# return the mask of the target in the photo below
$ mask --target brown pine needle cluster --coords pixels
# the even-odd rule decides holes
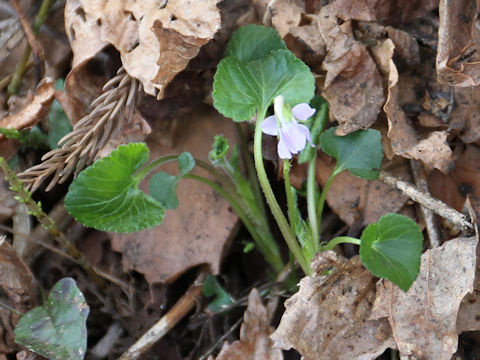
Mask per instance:
[[[135,101],[140,88],[140,83],[128,75],[122,66],[116,76],[106,83],[103,88],[103,93],[91,104],[92,111],[75,124],[74,129],[59,141],[59,148],[51,151],[44,155],[41,163],[30,168],[18,175],[27,188],[33,192],[48,178],[54,174],[45,191],[51,190],[57,183],[61,184],[67,180],[72,173],[76,176],[84,168],[92,163],[99,150],[103,148],[108,141],[119,133],[125,118],[131,122],[136,101]]]

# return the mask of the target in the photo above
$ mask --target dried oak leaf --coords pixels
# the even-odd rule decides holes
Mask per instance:
[[[219,0],[171,0],[167,2],[156,0],[141,1],[131,0],[126,1],[108,0],[97,1],[91,0],[68,0],[72,1],[66,13],[66,27],[74,54],[74,66],[92,56],[107,44],[112,44],[120,52],[122,63],[128,74],[141,81],[146,93],[162,98],[166,86],[175,76],[187,66],[189,61],[198,54],[201,47],[213,38],[220,25],[220,13],[216,5]],[[78,29],[91,32],[95,35],[77,38]],[[85,44],[93,36],[97,38],[91,45]],[[87,57],[82,51],[89,53]]]
[[[330,5],[337,15],[341,20],[354,20],[373,21],[380,20],[390,24],[397,24],[406,23],[414,19],[425,15],[437,7],[439,0],[398,0],[394,1],[374,0],[337,0],[330,2]]]
[[[327,251],[317,255],[312,263],[313,275],[305,277],[300,281],[300,291],[285,302],[286,310],[277,329],[272,335],[275,345],[283,349],[295,348],[302,355],[305,360],[327,359],[374,359],[389,347],[394,347],[391,331],[386,319],[376,320],[368,320],[375,297],[375,286],[376,278],[362,265],[358,256],[348,260],[338,257],[333,251]],[[326,270],[330,271],[329,276],[322,275]]]
[[[447,131],[436,131],[429,134],[422,140],[412,125],[400,102],[400,95],[405,87],[411,87],[414,85],[409,83],[409,79],[405,77],[399,77],[398,72],[392,61],[389,68],[388,92],[387,99],[384,108],[388,121],[388,136],[393,153],[406,158],[420,160],[429,168],[435,168],[445,173],[453,167],[452,152],[447,142]]]
[[[12,246],[6,240],[4,236],[0,236],[0,301],[22,313],[28,311],[34,301],[33,281],[35,279],[29,269],[18,256]],[[17,348],[15,344],[13,330],[20,317],[20,316],[4,307],[0,307],[0,353],[8,353]]]
[[[189,268],[206,263],[210,265],[213,272],[218,273],[223,252],[237,221],[237,216],[222,197],[205,185],[191,179],[184,179],[178,184],[177,192],[179,203],[178,209],[167,211],[160,226],[133,234],[111,234],[112,249],[122,253],[124,270],[134,269],[144,275],[149,283],[171,282]],[[162,138],[163,134],[153,133],[147,142],[150,149],[150,158],[153,159],[170,154],[178,154],[184,151],[190,151],[195,158],[208,162],[208,154],[211,149],[214,135],[222,134],[228,138],[231,144],[235,142],[234,123],[226,120],[210,107],[201,106],[179,118],[178,128],[182,131],[170,147],[165,142],[159,143],[156,138]],[[172,174],[178,171],[176,163],[169,163],[160,169]],[[209,174],[201,170],[195,170],[200,175],[211,178]],[[148,178],[140,185],[145,191],[148,187]]]
[[[248,307],[244,314],[244,321],[241,327],[240,334],[240,339],[229,345],[226,341],[218,355],[215,360],[283,360],[283,356],[282,351],[273,347],[272,342],[269,337],[274,330],[269,324],[267,309],[262,303],[258,290],[254,288],[251,291],[248,298]]]
[[[324,85],[321,94],[329,101],[331,114],[338,120],[339,124],[336,135],[345,135],[360,129],[367,129],[375,122],[385,100],[383,84],[383,80],[377,67],[366,47],[354,38],[352,31],[352,24],[350,20],[338,26],[335,15],[330,11],[329,6],[322,8],[318,16],[318,20],[320,32],[326,44],[327,52],[322,66],[327,72]]]
[[[49,78],[45,78],[38,84],[33,100],[29,103],[17,113],[4,117],[0,121],[0,127],[7,128],[12,128],[18,130],[33,126],[40,121],[50,108],[50,106],[54,99],[54,81]],[[0,134],[0,140],[4,139],[4,135]]]
[[[438,34],[438,44],[436,64],[438,80],[442,82],[461,87],[476,86],[480,85],[480,56],[479,51],[480,31],[477,24],[478,13],[480,2],[479,0],[459,0],[455,1],[444,0],[440,1],[439,12],[440,22]]]
[[[377,296],[372,312],[371,319],[381,319],[388,318],[393,332],[393,336],[401,355],[406,356],[414,356],[419,359],[432,360],[450,360],[457,348],[458,338],[456,326],[457,313],[461,302],[466,294],[472,292],[476,265],[476,247],[479,239],[475,237],[461,237],[448,241],[440,247],[426,251],[422,256],[420,274],[406,294],[388,281],[382,280],[377,283]]]

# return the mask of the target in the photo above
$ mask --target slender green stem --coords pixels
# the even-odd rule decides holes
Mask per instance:
[[[316,208],[317,216],[318,230],[320,234],[321,228],[321,224],[323,211],[327,194],[330,187],[334,179],[339,173],[335,168],[328,179],[323,188]]]
[[[265,257],[266,261],[271,265],[275,272],[277,274],[281,272],[284,266],[280,253],[275,243],[271,244],[267,239],[262,237],[257,231],[240,204],[227,192],[220,186],[218,184],[211,180],[198,175],[188,174],[183,178],[196,180],[207,185],[220,194],[224,198],[225,198],[232,207],[246,227],[262,253]]]
[[[288,211],[288,215],[290,223],[290,227],[293,234],[296,234],[295,213],[295,208],[297,205],[295,201],[290,181],[289,173],[290,173],[291,164],[289,160],[284,160],[283,165],[283,170],[285,190],[287,202]]]
[[[304,257],[300,246],[297,241],[295,236],[291,231],[290,227],[275,197],[267,176],[263,162],[262,151],[262,133],[261,124],[265,118],[266,109],[262,109],[258,112],[257,117],[254,139],[254,157],[255,165],[259,182],[271,211],[288,246],[298,261],[303,271],[307,275],[311,273],[311,269],[308,262]]]
[[[316,151],[313,159],[310,160],[308,168],[307,181],[307,208],[309,223],[312,233],[312,247],[316,254],[320,249],[320,238],[318,221],[317,217],[316,200],[316,182],[315,178],[316,158]]]
[[[264,201],[260,186],[258,179],[256,175],[255,166],[248,148],[247,142],[243,131],[240,124],[235,122],[235,127],[237,131],[239,139],[240,147],[242,153],[242,157],[246,168],[248,178],[252,188],[252,190],[257,200],[258,207],[263,215],[264,219],[267,219],[267,215]]]
[[[331,250],[336,246],[342,243],[349,243],[357,245],[361,245],[361,241],[362,240],[351,237],[346,236],[342,236],[340,237],[336,237],[329,241],[326,245],[321,248],[321,251]]]
[[[169,162],[174,161],[178,159],[178,155],[171,155],[163,157],[162,157],[155,160],[151,162],[139,171],[134,177],[139,183],[148,173],[149,173],[156,167]]]

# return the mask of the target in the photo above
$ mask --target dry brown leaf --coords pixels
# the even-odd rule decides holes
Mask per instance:
[[[162,225],[133,234],[111,234],[113,250],[121,252],[125,270],[133,269],[145,275],[148,283],[170,282],[186,270],[194,266],[205,263],[210,264],[213,273],[218,273],[224,248],[237,221],[237,216],[222,197],[205,185],[192,180],[185,179],[179,182],[178,189],[179,208],[167,211]],[[194,157],[208,162],[208,155],[215,135],[223,133],[233,144],[234,140],[234,123],[226,120],[210,107],[198,107],[180,119],[178,128],[183,130],[172,146],[155,142],[156,137],[161,138],[163,134],[153,134],[147,142],[150,149],[151,160],[169,154],[178,154],[184,151],[190,151]],[[177,172],[177,165],[173,163],[162,166],[161,170],[171,173]],[[141,184],[143,190],[148,187],[148,179]],[[201,175],[211,177],[203,171],[197,171]]]
[[[285,302],[286,310],[277,329],[271,337],[277,346],[283,349],[295,348],[302,355],[305,360],[330,359],[374,359],[384,352],[386,348],[394,346],[389,325],[385,320],[368,320],[375,297],[375,284],[376,280],[370,272],[362,265],[358,256],[348,260],[339,257],[332,251],[327,251],[317,255],[312,263],[313,275],[303,278],[300,282],[300,291]],[[328,276],[321,276],[325,270],[332,270]]]
[[[422,256],[420,275],[406,294],[388,281],[382,280],[377,283],[377,296],[371,318],[376,319],[388,318],[393,331],[393,336],[402,356],[414,356],[419,359],[432,360],[450,360],[453,354],[457,349],[458,337],[456,327],[457,314],[461,302],[466,294],[472,292],[476,265],[476,248],[478,241],[478,237],[461,237],[449,241],[440,247],[426,251]]]
[[[438,44],[436,64],[438,80],[452,85],[465,87],[472,86],[478,86],[480,83],[480,56],[479,51],[480,31],[477,24],[478,13],[480,2],[479,0],[459,0],[453,1],[441,0],[439,8],[440,24],[438,34]]]
[[[131,0],[126,1],[108,0],[97,1],[91,0],[68,0],[73,2],[68,7],[66,14],[66,27],[74,54],[74,67],[93,55],[107,44],[112,44],[120,53],[123,65],[129,75],[141,81],[146,93],[162,98],[166,86],[174,77],[187,66],[189,61],[198,54],[199,49],[212,38],[220,26],[220,13],[216,5],[219,0],[171,0],[167,2],[158,0],[141,1]],[[96,39],[89,45],[85,43],[91,41],[90,36],[77,38],[78,28],[82,31],[90,31]]]
[[[458,334],[469,331],[480,331],[480,264],[477,256],[477,262],[475,278],[474,285],[474,290],[471,294],[467,294],[462,301],[459,308],[456,325]]]
[[[251,291],[248,298],[248,307],[244,314],[244,321],[241,327],[240,334],[240,339],[231,344],[225,343],[215,360],[283,360],[283,355],[281,350],[273,348],[269,335],[273,332],[273,328],[269,326],[269,322],[266,308],[262,303],[258,290],[254,288]]]
[[[17,113],[0,119],[0,127],[20,130],[25,128],[34,126],[47,113],[50,108],[50,106],[54,99],[54,81],[49,78],[45,78],[39,83],[33,100]],[[0,140],[5,137],[0,133]]]
[[[480,140],[480,114],[478,110],[478,105],[480,102],[480,87],[476,86],[474,87],[456,88],[452,89],[454,97],[455,106],[450,114],[450,118],[448,123],[449,127],[457,132],[462,141],[466,143],[477,142]]]
[[[391,61],[390,66],[387,101],[384,106],[384,110],[387,116],[389,129],[388,135],[393,153],[400,156],[412,159],[421,160],[428,168],[435,168],[445,173],[452,168],[453,162],[451,158],[452,152],[447,142],[447,131],[436,131],[429,134],[422,140],[411,124],[410,120],[402,107],[400,100],[401,88],[414,86],[414,84],[409,82],[409,78],[399,77],[395,65]]]
[[[354,20],[373,21],[380,20],[394,24],[405,23],[422,16],[430,12],[438,6],[438,0],[398,0],[394,1],[374,0],[336,0],[331,2],[332,9],[336,12],[337,16],[343,20]]]
[[[330,105],[330,112],[339,123],[336,135],[344,135],[360,129],[367,129],[375,122],[385,100],[383,85],[383,80],[373,60],[366,47],[354,38],[352,31],[352,24],[350,20],[341,25],[337,25],[335,18],[328,6],[321,9],[318,18],[320,32],[326,43],[328,51],[322,66],[327,72],[324,85],[321,94],[326,98]]]
[[[29,269],[18,256],[13,248],[6,240],[4,236],[0,236],[0,301],[22,313],[26,312],[34,303],[33,281],[35,279]],[[19,346],[15,345],[13,330],[20,317],[18,314],[12,312],[4,307],[0,307],[0,353],[8,353]]]

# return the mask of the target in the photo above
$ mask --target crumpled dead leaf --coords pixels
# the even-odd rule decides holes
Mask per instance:
[[[241,327],[240,334],[240,339],[230,344],[225,342],[219,354],[217,355],[216,360],[282,360],[283,356],[282,351],[273,347],[269,335],[273,332],[273,328],[269,324],[267,309],[262,303],[258,290],[254,288],[251,291],[248,298],[248,307],[244,314],[244,321]],[[213,356],[208,359],[213,360]]]
[[[430,12],[438,6],[438,0],[397,0],[393,1],[375,0],[336,0],[330,2],[333,11],[337,13],[337,16],[343,20],[353,20],[374,21],[379,20],[384,21],[389,24],[400,24],[405,23],[422,16]]]
[[[222,197],[205,185],[195,181],[186,179],[179,182],[177,191],[179,203],[178,209],[167,211],[163,222],[160,226],[132,234],[111,234],[112,249],[122,253],[124,270],[134,269],[144,275],[149,283],[171,282],[189,268],[205,263],[210,264],[213,274],[218,273],[223,252],[237,221],[237,216]],[[170,154],[178,154],[184,151],[190,151],[195,158],[208,162],[208,154],[211,149],[214,135],[223,134],[234,144],[234,123],[226,120],[211,108],[202,106],[186,114],[179,119],[178,129],[182,129],[182,133],[178,134],[172,146],[168,146],[164,140],[161,144],[156,142],[154,138],[162,138],[162,135],[154,134],[147,143],[150,149],[150,158],[153,159]],[[161,170],[171,173],[178,172],[176,162],[162,166]],[[140,185],[145,191],[148,187],[148,178]],[[202,176],[211,177],[207,172],[197,170]],[[162,118],[156,121],[167,121]]]
[[[112,44],[120,53],[123,65],[129,75],[141,81],[146,93],[162,98],[166,86],[175,76],[187,66],[189,61],[198,54],[200,48],[212,38],[220,26],[220,13],[216,5],[219,0],[171,0],[167,2],[158,0],[140,1],[130,0],[126,1],[108,0],[97,1],[89,0],[68,0],[65,15],[67,31],[74,55],[73,67],[92,57],[107,44]]]
[[[49,78],[45,78],[38,84],[33,100],[29,103],[17,113],[5,117],[0,120],[0,127],[7,128],[12,128],[18,130],[33,126],[40,121],[50,108],[50,106],[54,99],[54,81]],[[4,135],[0,134],[0,140],[4,139]]]
[[[337,24],[336,18],[329,6],[324,6],[318,16],[318,23],[320,32],[326,44],[327,52],[322,66],[327,72],[321,93],[330,104],[330,112],[339,123],[336,135],[345,135],[360,129],[367,129],[375,122],[385,100],[383,80],[367,48],[353,37],[351,21],[347,21],[340,25]]]
[[[448,241],[440,247],[426,251],[422,256],[420,273],[407,294],[383,279],[377,283],[377,295],[370,319],[379,319],[388,318],[393,331],[393,336],[402,356],[412,356],[427,360],[450,360],[453,354],[457,349],[458,338],[456,326],[457,313],[461,302],[466,294],[472,292],[476,265],[476,248],[479,239],[475,237],[461,237]]]
[[[391,331],[386,319],[376,320],[368,320],[375,297],[375,286],[376,278],[362,265],[358,256],[348,260],[338,258],[335,252],[327,251],[317,255],[312,263],[313,275],[305,277],[300,281],[300,291],[285,302],[286,310],[277,329],[271,336],[277,346],[283,349],[295,348],[302,355],[305,360],[330,359],[374,359],[385,351],[389,347],[394,347]],[[331,271],[328,276],[323,275],[324,271]]]
[[[0,236],[0,300],[5,304],[14,308],[22,313],[28,311],[32,305],[34,305],[33,276],[29,269],[18,256],[13,248],[6,240],[4,236]],[[18,348],[14,340],[13,330],[20,317],[18,314],[12,312],[4,307],[0,307],[0,353],[8,353]]]
[[[477,24],[478,12],[480,5],[479,0],[461,0],[451,1],[441,0],[439,10],[440,24],[438,34],[438,44],[436,64],[438,81],[461,87],[478,86],[480,83],[480,56],[479,51],[480,31]]]

